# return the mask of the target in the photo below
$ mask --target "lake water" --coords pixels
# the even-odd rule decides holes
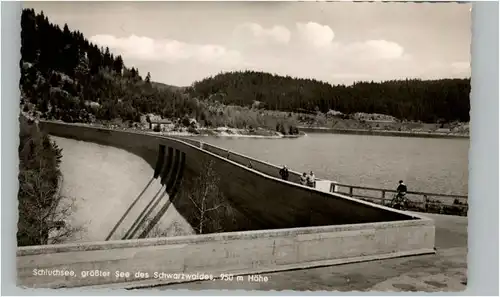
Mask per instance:
[[[397,188],[397,183],[401,178],[408,185],[409,191],[417,191],[446,194],[468,195],[468,161],[469,139],[461,139],[412,138],[360,135],[320,134],[311,133],[306,136],[295,139],[267,139],[245,138],[203,137],[202,141],[278,165],[286,164],[290,168],[298,172],[314,171],[316,177],[336,181],[340,183],[393,189]]]

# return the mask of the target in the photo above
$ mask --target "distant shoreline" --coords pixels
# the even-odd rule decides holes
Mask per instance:
[[[470,139],[470,135],[458,134],[446,133],[424,132],[408,132],[404,131],[382,130],[355,129],[343,129],[320,127],[303,127],[297,127],[301,131],[311,133],[322,133],[339,134],[362,135],[385,136],[409,137],[426,138],[432,138],[465,139]]]
[[[110,129],[120,131],[127,131],[143,133],[153,135],[179,137],[205,137],[228,138],[243,138],[266,139],[277,139],[298,138],[306,135],[303,131],[299,131],[299,134],[289,135],[268,130],[264,130],[265,132],[274,134],[242,133],[243,131],[248,132],[247,130],[241,129],[228,129],[232,131],[229,133],[211,128],[205,129],[201,129],[198,134],[187,131],[162,131],[158,132],[148,129],[144,129],[133,127],[125,127],[113,124],[93,123],[87,123],[75,122],[70,124],[90,127]],[[52,122],[56,122],[66,123],[65,122],[58,120]]]

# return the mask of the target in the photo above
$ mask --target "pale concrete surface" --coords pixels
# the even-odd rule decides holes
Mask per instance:
[[[465,291],[467,278],[467,218],[441,215],[426,214],[426,216],[435,220],[437,255],[432,255],[408,257],[334,266],[301,270],[264,274],[262,275],[268,277],[268,282],[249,282],[245,276],[244,281],[224,281],[220,280],[177,284],[151,288],[155,290],[185,289],[194,290],[217,289],[268,290],[333,291],[423,291],[427,292],[448,291]]]
[[[158,180],[152,180],[153,170],[149,164],[140,157],[118,148],[65,138],[50,136],[63,151],[61,170],[63,175],[62,194],[66,196],[75,198],[76,208],[70,218],[72,226],[82,226],[86,229],[74,236],[70,242],[80,242],[103,241],[136,198],[144,191],[142,195],[121,224],[111,239],[120,239],[131,226],[155,195],[161,195],[164,202],[168,201],[168,196]],[[175,224],[177,235],[188,235],[194,233],[191,227],[175,208],[172,204],[158,225],[162,231],[167,231]]]
[[[18,249],[17,268],[19,284],[28,287],[77,287],[81,286],[146,287],[153,285],[178,282],[176,278],[157,279],[154,274],[163,272],[169,274],[183,273],[192,275],[197,273],[212,274],[215,278],[225,273],[242,274],[271,272],[390,258],[405,255],[413,255],[434,253],[434,229],[433,222],[429,220],[410,221],[302,228],[212,234],[141,240],[113,241],[95,243],[32,247]],[[77,276],[67,278],[56,275],[33,275],[33,269],[63,269],[73,271]],[[97,270],[106,271],[111,274],[103,277],[82,277],[81,271]],[[130,272],[127,278],[114,278],[115,271]],[[137,276],[137,272],[142,272],[145,276]]]

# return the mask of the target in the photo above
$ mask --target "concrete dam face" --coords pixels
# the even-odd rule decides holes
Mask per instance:
[[[111,240],[122,240],[128,231],[129,237],[136,238],[140,235],[141,228],[134,232],[128,230],[135,224],[139,224],[142,219],[139,215],[144,211],[154,198],[165,202],[168,197],[160,179],[153,178],[154,171],[149,164],[140,157],[118,148],[65,138],[50,136],[62,150],[62,161],[60,167],[63,177],[61,188],[61,194],[74,200],[75,207],[67,219],[73,228],[83,229],[76,232],[64,242],[92,242],[105,240],[132,203],[139,197],[138,200],[110,237]],[[190,226],[174,207],[169,207],[162,218],[150,232],[147,237],[191,235],[195,233]],[[153,217],[157,212],[152,211],[148,217]],[[155,210],[160,210],[159,205]]]
[[[148,134],[104,129],[80,125],[51,122],[39,122],[40,128],[53,136],[118,148],[129,152],[143,159],[151,177],[140,180],[148,187],[155,186],[146,194],[141,193],[133,202],[136,209],[126,208],[131,199],[127,196],[126,203],[116,202],[110,212],[125,213],[115,224],[114,219],[105,220],[106,241],[23,247],[19,247],[17,253],[18,284],[27,287],[70,287],[115,285],[120,288],[150,286],[180,281],[173,279],[160,279],[153,277],[154,272],[194,274],[203,273],[208,276],[252,274],[383,259],[396,257],[434,253],[435,235],[434,222],[422,216],[392,209],[337,194],[321,191],[298,184],[299,174],[291,171],[289,181],[280,180],[276,166],[191,139],[165,137]],[[158,238],[145,238],[159,224],[175,221],[180,221],[193,232],[180,236],[165,235]],[[110,273],[111,277],[63,277],[46,274],[33,275],[33,271],[58,269],[75,273],[98,270]],[[200,217],[200,200],[195,201],[194,195],[214,201],[207,207],[214,210],[224,206],[218,217]],[[116,271],[129,272],[118,278],[113,276]],[[216,189],[215,194],[210,196],[207,189]],[[120,174],[111,170],[107,175]],[[93,187],[82,180],[84,186]]]
[[[248,158],[246,162],[241,155],[233,154],[229,156],[227,151],[204,143],[203,150],[199,148],[200,143],[192,140],[185,140],[135,133],[56,123],[43,122],[40,127],[51,135],[101,144],[124,149],[143,158],[154,170],[152,177],[161,183],[170,200],[175,207],[193,227],[197,225],[193,213],[193,206],[189,199],[180,199],[179,192],[191,190],[194,182],[210,161],[213,165],[213,170],[219,177],[218,186],[227,202],[238,212],[237,222],[232,229],[222,231],[238,231],[336,225],[398,221],[412,219],[408,215],[361,201],[330,193],[323,192],[293,183],[299,177],[293,173],[289,182],[277,178],[279,168]],[[151,227],[159,220],[169,206],[168,203],[161,203],[165,208],[152,218]],[[242,165],[251,161],[253,170]],[[147,227],[143,232],[143,238],[148,232]],[[261,172],[269,172],[270,177]]]

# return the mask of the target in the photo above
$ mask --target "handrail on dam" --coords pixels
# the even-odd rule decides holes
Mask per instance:
[[[468,204],[468,196],[462,195],[442,194],[413,191],[407,191],[407,199],[413,204],[423,206],[423,210],[427,211],[431,208],[435,208],[439,213],[444,211],[443,207],[450,207],[457,208],[456,214],[466,215],[469,207]],[[332,182],[330,192],[349,196],[350,197],[364,199],[369,201],[376,202],[382,205],[386,205],[386,202],[392,200],[393,197],[387,197],[386,193],[397,193],[397,190],[361,186],[357,186]],[[366,192],[379,192],[377,196],[368,195]],[[347,188],[347,191],[341,191],[342,188]],[[440,199],[447,200],[444,204]],[[365,193],[359,193],[358,191],[361,191]]]
[[[251,164],[253,169],[264,174],[272,177],[281,179],[279,173],[280,167],[274,164],[235,152],[228,149],[222,148],[215,145],[206,143],[201,141],[190,139],[186,137],[176,136],[179,140],[187,142],[209,152],[214,153],[226,159],[237,163],[248,168],[248,165]],[[289,172],[291,179],[288,181],[298,184],[300,180],[301,173],[300,173],[289,168]],[[322,181],[322,179],[316,178],[315,181]],[[211,148],[217,150],[215,151],[211,150]],[[260,164],[261,166],[257,166]]]
[[[339,187],[347,188],[349,189],[348,193],[339,191],[331,191],[336,193],[348,195],[352,197],[367,198],[375,199],[384,201],[386,198],[386,193],[397,193],[396,190],[380,188],[369,187],[361,186],[357,186],[332,182],[332,185]],[[468,196],[462,195],[442,194],[422,192],[412,191],[408,191],[407,194],[410,195],[415,195],[422,196],[427,203],[431,204],[434,203],[427,198],[429,197],[435,197],[440,198],[455,199],[468,200]],[[354,189],[372,191],[376,191],[381,193],[379,197],[368,196],[364,195],[358,195],[354,193]]]

